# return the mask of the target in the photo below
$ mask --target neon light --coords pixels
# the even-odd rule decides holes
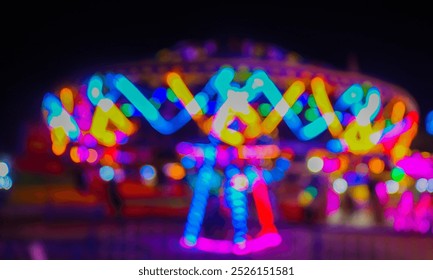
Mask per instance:
[[[391,173],[391,177],[394,181],[399,182],[404,178],[405,174],[404,170],[400,168],[396,167],[392,169]]]
[[[208,83],[197,94],[193,94],[187,86],[189,77],[180,73],[170,72],[165,76],[166,87],[159,87],[152,91],[142,87],[120,74],[95,75],[77,91],[71,87],[65,87],[59,93],[59,97],[49,93],[45,96],[42,106],[44,115],[51,134],[53,152],[59,156],[68,150],[72,161],[103,165],[99,170],[100,177],[106,181],[124,179],[124,171],[118,166],[134,161],[116,148],[127,143],[136,130],[135,122],[140,118],[161,134],[172,134],[193,120],[205,135],[209,136],[209,144],[179,143],[176,148],[181,159],[179,163],[168,163],[162,168],[167,177],[176,180],[186,179],[194,191],[182,241],[182,246],[227,253],[244,254],[261,250],[278,244],[281,240],[275,225],[268,189],[269,184],[283,179],[291,163],[278,145],[274,144],[278,133],[283,136],[281,125],[285,124],[297,139],[304,141],[315,140],[328,131],[331,137],[326,146],[328,150],[339,155],[320,154],[308,157],[307,168],[313,173],[332,173],[333,183],[327,194],[328,198],[327,213],[333,213],[340,206],[339,194],[345,193],[350,185],[350,191],[360,201],[365,201],[369,194],[363,178],[368,174],[367,164],[357,164],[356,172],[348,172],[349,159],[346,154],[365,155],[372,153],[384,154],[394,166],[391,173],[392,180],[377,185],[376,190],[381,203],[385,203],[389,196],[403,191],[406,176],[419,178],[416,189],[422,193],[433,191],[433,165],[430,158],[420,158],[415,154],[411,155],[410,144],[417,132],[419,115],[401,100],[392,100],[383,108],[381,96],[378,88],[370,87],[364,91],[363,86],[356,84],[351,85],[340,94],[322,78],[314,76],[297,80],[291,79],[284,94],[263,70],[250,71],[223,67],[209,79]],[[234,233],[232,241],[207,239],[200,234],[209,196],[216,193],[223,193],[230,211]],[[257,236],[248,239],[248,198],[251,191],[261,228]],[[317,194],[317,188],[309,186],[298,195],[300,205],[306,206],[313,202]],[[140,175],[146,185],[155,185],[157,172],[154,167],[148,165],[141,168]],[[369,160],[368,167],[372,174],[382,174],[386,163],[377,157]],[[178,113],[169,119],[162,109],[167,100],[178,108]],[[425,213],[421,205],[418,213]],[[197,89],[197,84],[193,84],[190,89]],[[419,224],[425,224],[421,217]]]
[[[307,162],[307,166],[310,171],[314,173],[320,172],[323,169],[324,165],[323,159],[322,159],[318,157],[310,157]]]
[[[393,180],[389,180],[385,182],[386,186],[387,193],[392,194],[394,194],[398,192],[399,188],[399,183]]]
[[[376,157],[375,157],[371,159],[370,160],[368,164],[369,168],[373,174],[378,174],[382,173],[385,167],[385,165],[384,161]]]
[[[99,174],[102,180],[103,179],[105,181],[109,181],[113,180],[115,173],[113,168],[109,166],[102,166],[99,171]]]
[[[347,189],[348,188],[348,184],[346,180],[342,178],[337,178],[333,183],[333,188],[336,193],[340,194],[344,193]]]
[[[433,135],[433,111],[431,111],[427,114],[426,121],[426,130],[428,133]]]
[[[316,99],[316,103],[328,126],[330,133],[335,137],[342,133],[343,129],[333,109],[326,91],[324,81],[320,78],[315,78],[311,81],[311,85],[314,98]]]
[[[156,170],[153,166],[149,165],[145,165],[141,167],[140,170],[141,177],[145,180],[152,180],[156,178]]]
[[[183,167],[180,164],[176,163],[168,163],[164,165],[163,170],[166,176],[175,180],[180,180],[186,176],[185,171]]]
[[[8,175],[9,171],[9,167],[8,167],[7,163],[3,162],[0,162],[0,177],[4,177],[4,176]]]
[[[0,189],[8,190],[12,188],[13,183],[12,178],[11,180],[10,176],[1,176],[0,179]]]
[[[428,180],[424,178],[421,178],[417,180],[415,186],[417,190],[421,193],[426,191],[428,186]]]

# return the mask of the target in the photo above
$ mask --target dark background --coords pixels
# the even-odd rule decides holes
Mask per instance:
[[[428,111],[433,108],[433,83],[431,67],[433,63],[433,17],[428,15],[429,8],[418,6],[410,1],[401,6],[383,3],[325,4],[320,5],[309,1],[302,5],[288,1],[273,3],[267,0],[257,4],[236,2],[220,3],[207,1],[200,4],[182,3],[175,5],[163,1],[157,2],[141,1],[135,4],[124,1],[95,1],[91,3],[80,3],[76,1],[58,1],[57,5],[10,3],[2,8],[1,25],[1,47],[0,152],[16,152],[21,149],[20,141],[27,122],[40,119],[40,104],[44,94],[67,82],[78,73],[99,71],[104,65],[140,59],[154,55],[159,49],[170,47],[180,40],[194,40],[244,38],[274,43],[288,50],[294,50],[310,61],[319,61],[340,69],[347,69],[348,57],[357,56],[360,72],[394,83],[408,90],[417,100],[420,105],[422,119],[421,128],[424,129],[423,119]]]

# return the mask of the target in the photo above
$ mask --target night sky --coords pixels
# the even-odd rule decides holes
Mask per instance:
[[[175,6],[161,1],[160,5],[145,6],[146,0],[133,5],[126,1],[110,2],[97,1],[92,4],[80,4],[76,1],[60,1],[54,6],[31,6],[16,2],[12,8],[2,8],[1,27],[1,72],[2,90],[0,104],[0,152],[15,153],[22,149],[20,141],[27,122],[41,121],[40,106],[44,93],[54,89],[81,73],[91,73],[102,69],[104,65],[132,61],[152,56],[160,49],[172,46],[182,40],[194,40],[244,38],[272,43],[299,53],[308,60],[322,62],[343,70],[347,68],[348,56],[355,55],[358,59],[360,72],[398,85],[406,89],[417,99],[421,109],[422,119],[433,106],[433,82],[431,67],[433,63],[433,17],[422,16],[419,11],[411,11],[406,7],[394,7],[384,4],[358,4],[350,6],[318,6],[310,1],[302,6],[289,3],[287,8],[281,4],[267,5],[270,1],[263,1],[264,5],[229,4],[213,4],[207,0],[199,7],[188,4]],[[421,12],[427,8],[417,7]]]

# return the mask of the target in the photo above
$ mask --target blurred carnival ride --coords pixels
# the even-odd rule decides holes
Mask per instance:
[[[304,63],[295,52],[286,52],[274,46],[246,41],[219,51],[216,42],[209,41],[202,44],[182,43],[172,50],[164,49],[154,58],[131,64],[117,65],[94,75],[83,83],[59,87],[54,93],[46,93],[42,103],[43,118],[49,130],[37,128],[30,134],[41,141],[29,141],[27,148],[47,157],[47,165],[34,164],[30,167],[29,153],[16,160],[16,170],[33,169],[60,175],[54,178],[50,190],[52,194],[30,196],[21,193],[23,188],[12,188],[10,201],[40,200],[45,203],[50,199],[58,204],[71,203],[100,206],[102,216],[108,211],[116,216],[171,216],[186,217],[186,226],[180,242],[185,248],[193,247],[209,252],[244,254],[275,246],[282,242],[275,223],[281,221],[347,223],[360,226],[389,225],[400,231],[433,232],[433,162],[430,153],[410,149],[418,130],[419,115],[416,103],[406,91],[391,84],[353,72],[344,72]],[[65,165],[72,179],[62,188]],[[66,155],[77,166],[64,163],[57,156]],[[46,144],[51,146],[50,156]]]

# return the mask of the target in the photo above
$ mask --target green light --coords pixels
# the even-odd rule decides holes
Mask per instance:
[[[313,95],[310,95],[308,99],[308,103],[311,108],[313,108],[317,107],[317,105]]]
[[[240,66],[237,72],[234,80],[237,82],[244,82],[249,79],[249,78],[252,74],[251,70],[250,72],[248,68],[249,67],[244,66]]]
[[[178,99],[174,92],[169,88],[168,90],[167,88],[167,99],[173,103],[177,102],[178,100]]]
[[[161,105],[157,99],[153,98],[152,98],[149,100],[152,105],[157,109],[158,109],[162,106]]]
[[[399,182],[404,178],[405,174],[404,170],[400,168],[396,167],[392,169],[391,173],[391,177],[394,181]]]
[[[319,113],[317,109],[315,108],[311,108],[307,109],[305,113],[305,117],[308,121],[312,122],[319,117]]]
[[[259,105],[258,109],[260,114],[264,117],[265,117],[270,113],[272,108],[270,104],[268,103],[263,103]]]
[[[316,198],[318,194],[318,191],[316,187],[312,186],[307,186],[309,187],[306,187],[305,191],[311,194],[313,198]]]
[[[128,103],[124,103],[126,104],[122,104],[120,108],[122,112],[126,117],[130,117],[134,114],[135,110],[135,109],[133,105]]]
[[[390,119],[386,119],[385,122],[385,127],[388,127],[392,125],[393,124],[391,120]]]
[[[299,100],[297,101],[293,104],[292,109],[293,110],[295,114],[299,114],[302,110],[303,109],[303,105],[301,101]]]

